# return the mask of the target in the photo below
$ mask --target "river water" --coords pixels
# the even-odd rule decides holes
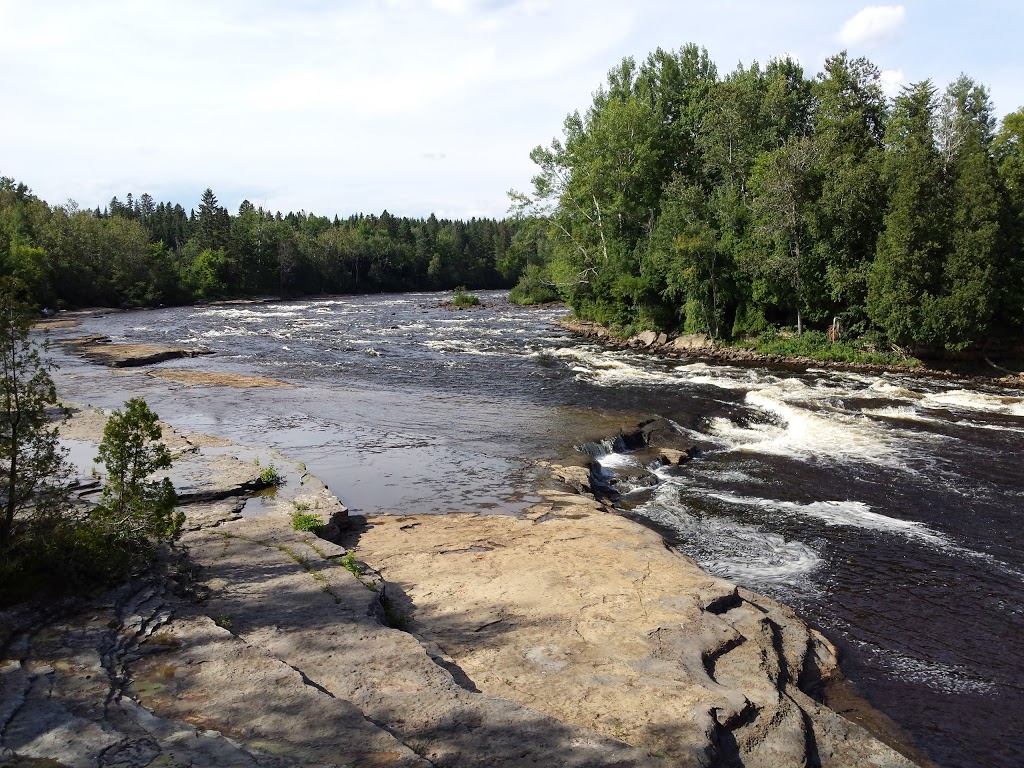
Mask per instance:
[[[87,318],[79,329],[54,331],[54,338],[99,332],[119,341],[205,345],[216,354],[157,367],[270,376],[297,386],[254,390],[193,386],[89,365],[54,349],[58,389],[75,402],[113,409],[135,393],[185,431],[209,432],[261,448],[275,448],[308,465],[355,513],[517,512],[532,503],[533,460],[555,458],[656,414],[671,419],[702,449],[699,457],[677,470],[659,470],[659,485],[622,498],[631,512],[672,530],[679,547],[708,571],[792,605],[841,647],[844,671],[871,703],[887,714],[940,766],[1024,766],[1024,553],[1019,534],[1024,521],[1024,393],[967,382],[938,381],[912,375],[864,375],[811,369],[799,372],[661,359],[640,352],[610,351],[571,337],[550,325],[565,310],[516,308],[490,292],[482,294],[486,309],[455,311],[441,307],[442,294],[410,294],[155,310]],[[612,453],[599,458],[608,467],[633,462],[631,456]]]

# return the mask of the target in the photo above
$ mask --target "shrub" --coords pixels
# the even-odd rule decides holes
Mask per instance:
[[[465,286],[459,286],[454,290],[453,304],[458,307],[479,306],[480,302],[479,298],[475,295],[468,293]]]
[[[170,468],[172,461],[170,453],[162,440],[162,430],[157,415],[149,409],[143,398],[133,398],[126,402],[123,410],[115,410],[107,421],[96,460],[106,465],[107,477],[100,502],[91,516],[106,526],[113,537],[134,543],[145,549],[152,549],[162,540],[172,540],[179,534],[185,518],[183,512],[175,512],[177,497],[170,480],[166,477],[159,481],[149,479],[154,472]]]
[[[778,331],[774,328],[768,328],[760,336],[742,345],[759,353],[792,357],[799,356],[829,362],[850,362],[872,364],[916,366],[920,362],[894,351],[887,351],[883,338],[876,332],[869,332],[858,338],[841,339],[833,343],[823,331],[808,330],[799,336]]]
[[[350,571],[354,575],[357,577],[363,576],[363,568],[355,559],[354,554],[350,549],[343,557],[340,561],[343,567]]]
[[[278,486],[284,483],[283,477],[272,462],[261,471],[259,478],[261,483],[265,486]],[[257,457],[253,462],[257,467],[261,466],[259,459]]]
[[[547,280],[545,271],[537,265],[532,264],[527,266],[525,271],[517,283],[510,291],[509,300],[513,303],[521,305],[528,305],[558,302],[561,298],[554,286]]]

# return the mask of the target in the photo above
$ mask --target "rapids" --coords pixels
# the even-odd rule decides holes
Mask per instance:
[[[181,429],[216,434],[250,445],[277,449],[305,463],[356,513],[518,512],[530,504],[535,459],[556,459],[588,441],[604,466],[629,464],[633,456],[608,452],[617,429],[658,414],[673,420],[701,450],[699,457],[679,468],[658,468],[660,484],[621,499],[628,512],[671,530],[681,549],[707,570],[793,605],[844,651],[844,670],[870,702],[894,719],[918,746],[942,766],[1020,766],[1024,761],[1024,551],[1018,534],[1024,521],[1024,392],[995,389],[972,381],[946,382],[908,374],[873,376],[814,369],[798,372],[718,365],[696,360],[663,360],[639,352],[609,351],[568,336],[550,325],[565,310],[513,308],[500,293],[483,293],[483,310],[452,311],[441,307],[442,294],[412,294],[154,310],[86,318],[82,328],[52,332],[55,338],[100,332],[118,341],[204,345],[215,355],[163,363],[161,367],[270,376],[297,385],[293,388],[249,390],[198,387],[93,366],[53,348],[58,390],[74,402],[112,409],[136,393]]]

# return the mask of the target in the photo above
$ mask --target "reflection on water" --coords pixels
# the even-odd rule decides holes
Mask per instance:
[[[874,703],[895,719],[942,765],[1015,766],[1024,763],[1024,662],[1013,652],[1024,635],[1024,557],[1019,542],[1024,506],[1019,460],[1024,432],[1024,393],[902,375],[874,376],[813,370],[800,374],[685,360],[659,360],[640,352],[610,351],[569,338],[549,324],[562,310],[513,308],[498,294],[484,293],[485,310],[457,312],[439,308],[440,295],[420,294],[165,310],[105,316],[62,334],[103,333],[122,341],[205,344],[217,354],[161,366],[269,376],[297,384],[297,388],[253,391],[198,387],[103,369],[62,356],[58,385],[73,400],[111,408],[136,391],[184,430],[214,433],[248,444],[277,449],[309,466],[349,507],[361,512],[515,512],[531,502],[520,494],[533,480],[530,459],[553,458],[655,414],[671,418],[703,451],[682,468],[659,468],[660,485],[629,502],[633,512],[674,530],[683,550],[710,571],[793,604],[828,633],[848,656],[843,667]],[[636,461],[627,455],[597,457],[608,466]]]

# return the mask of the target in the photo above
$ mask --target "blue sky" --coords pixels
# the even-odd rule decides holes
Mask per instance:
[[[1024,106],[1024,57],[1018,52],[1024,17],[1022,0],[912,1],[896,4],[809,0],[737,0],[664,2],[656,0],[381,0],[361,2],[226,2],[117,0],[0,0],[0,174],[23,180],[52,205],[71,199],[90,208],[131,192],[194,206],[208,185],[232,211],[244,197],[274,210],[306,210],[329,215],[359,212],[458,217],[505,215],[508,188],[529,189],[531,148],[558,135],[567,112],[585,109],[610,68],[628,54],[641,59],[658,46],[674,49],[690,41],[706,47],[723,74],[744,63],[790,53],[813,75],[827,57],[845,48],[878,64],[893,94],[901,85],[929,77],[942,88],[963,71],[989,87],[999,116]]]

